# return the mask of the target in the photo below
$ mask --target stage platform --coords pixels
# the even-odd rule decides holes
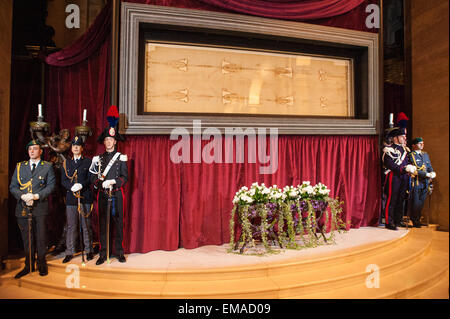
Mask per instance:
[[[432,228],[388,230],[381,227],[364,227],[336,235],[335,244],[326,245],[298,250],[282,250],[278,253],[263,256],[245,255],[226,252],[230,245],[206,246],[194,249],[179,249],[175,251],[155,251],[144,254],[128,254],[126,263],[120,263],[113,257],[110,264],[94,265],[97,257],[82,266],[80,254],[67,264],[62,264],[63,256],[48,256],[49,276],[41,277],[36,271],[15,281],[14,276],[23,266],[23,259],[8,260],[6,270],[2,272],[0,286],[0,298],[193,298],[231,299],[236,298],[268,299],[283,298],[335,299],[386,298],[437,298],[448,299],[448,256],[449,233],[436,231]]]

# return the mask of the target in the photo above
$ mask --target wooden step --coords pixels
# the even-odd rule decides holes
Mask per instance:
[[[401,298],[414,298],[423,291],[427,290],[438,284],[448,271],[448,232],[446,244],[433,241],[430,248],[414,263],[402,268],[398,271],[391,273],[387,273],[380,267],[380,277],[379,288],[367,288],[365,280],[353,285],[318,293],[300,295],[292,298],[331,299],[377,299],[386,298],[390,299]],[[447,296],[448,294],[448,280],[447,282]],[[366,278],[370,274],[366,272]],[[374,262],[379,262],[378,259]]]
[[[403,237],[384,243],[374,244],[320,256],[252,265],[205,269],[163,270],[116,269],[109,265],[93,266],[89,264],[85,267],[75,264],[68,268],[58,260],[49,262],[49,276],[40,277],[37,272],[17,280],[12,280],[13,272],[1,276],[3,282],[45,294],[76,298],[218,298],[222,299],[245,298],[259,299],[290,298],[412,298],[438,284],[440,280],[448,271],[448,233],[441,234],[429,228],[412,229]],[[366,267],[373,264],[377,265],[380,272],[380,288],[368,289],[365,284],[368,274]],[[65,281],[73,274],[73,266],[80,272],[80,288],[68,288]]]

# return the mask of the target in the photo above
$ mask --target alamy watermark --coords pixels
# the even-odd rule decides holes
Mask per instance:
[[[376,28],[380,28],[380,7],[375,4],[371,4],[366,7],[365,11],[366,13],[370,13],[366,18],[365,23],[367,28],[370,29]]]
[[[374,264],[368,264],[365,271],[370,273],[365,282],[367,288],[371,289],[372,288],[379,288],[380,286],[380,269],[378,265]]]
[[[194,120],[192,127],[192,155],[191,152],[191,139],[189,130],[185,128],[177,128],[173,129],[170,135],[170,140],[179,140],[171,147],[170,154],[170,159],[174,164],[183,163],[244,163],[245,159],[245,137],[247,137],[247,163],[256,163],[256,158],[261,165],[259,169],[260,174],[274,174],[278,169],[278,128],[272,128],[268,129],[264,128],[225,128],[224,136],[219,129],[214,127],[208,127],[202,131],[201,120]],[[211,141],[202,147],[202,139]]]
[[[79,28],[80,28],[80,9],[78,5],[74,4],[70,4],[66,6],[65,11],[66,13],[70,13],[66,16],[65,24],[68,29]]]

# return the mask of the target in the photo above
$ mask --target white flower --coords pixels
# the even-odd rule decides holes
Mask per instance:
[[[269,194],[270,193],[270,189],[266,188],[265,187],[262,191],[262,194]]]
[[[253,201],[254,200],[250,197],[244,194],[244,196],[243,194],[240,198],[240,200],[245,202],[248,203],[252,203]]]
[[[312,186],[307,186],[305,189],[305,191],[309,194],[313,194],[314,192],[314,190]]]

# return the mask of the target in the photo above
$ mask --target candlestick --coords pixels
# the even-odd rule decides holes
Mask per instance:
[[[83,114],[83,122],[86,122],[87,113],[87,109],[84,109]]]
[[[42,104],[38,104],[38,117],[43,117],[42,114]]]
[[[392,125],[393,127],[393,113],[390,113],[389,121],[389,125]]]

